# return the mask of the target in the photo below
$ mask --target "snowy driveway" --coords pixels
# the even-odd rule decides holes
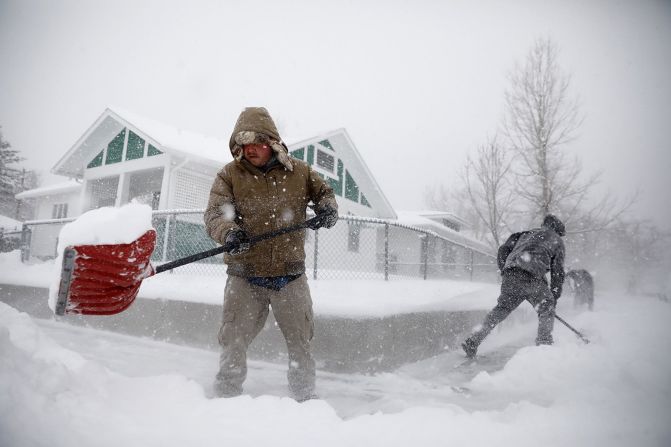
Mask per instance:
[[[530,446],[671,446],[668,410],[671,406],[671,359],[664,351],[671,342],[671,305],[649,297],[599,296],[596,312],[572,313],[562,310],[562,314],[593,341],[586,346],[559,324],[555,329],[555,346],[533,347],[535,321],[513,321],[489,337],[481,347],[482,363],[454,368],[463,357],[453,351],[382,374],[364,375],[318,372],[318,391],[322,399],[299,404],[286,397],[285,365],[251,361],[245,395],[231,399],[211,399],[210,383],[218,360],[215,352],[34,319],[0,302],[0,445],[23,446],[218,446],[223,445],[326,446],[491,445]]]

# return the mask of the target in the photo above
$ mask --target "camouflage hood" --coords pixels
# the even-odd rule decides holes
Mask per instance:
[[[293,171],[293,164],[289,155],[287,146],[282,141],[276,126],[273,120],[266,109],[262,107],[248,107],[243,110],[239,116],[229,141],[229,145],[233,158],[239,161],[243,155],[243,146],[247,144],[258,143],[268,143],[273,150],[278,161],[289,170]]]

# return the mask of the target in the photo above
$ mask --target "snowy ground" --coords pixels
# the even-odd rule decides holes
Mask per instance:
[[[666,350],[671,340],[671,305],[653,298],[597,295],[596,312],[573,313],[566,300],[561,314],[586,333],[593,343],[584,345],[559,323],[555,329],[556,344],[551,347],[532,347],[535,324],[533,320],[512,321],[491,335],[481,348],[482,360],[472,365],[458,366],[463,359],[460,353],[451,352],[383,374],[371,376],[318,372],[318,391],[322,399],[299,404],[286,397],[285,365],[251,362],[245,395],[231,399],[211,399],[211,378],[216,371],[217,353],[33,319],[0,302],[0,446],[138,446],[305,445],[336,446],[407,445],[622,446],[671,446],[671,359]]]

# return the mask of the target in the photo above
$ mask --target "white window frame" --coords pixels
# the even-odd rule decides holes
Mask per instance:
[[[65,203],[56,203],[52,204],[52,219],[58,219],[65,218],[67,217],[68,209],[68,204],[67,202]]]
[[[337,163],[337,159],[334,154],[331,154],[322,149],[316,148],[316,152],[314,164],[322,171],[330,173],[331,175],[335,174],[336,170]],[[319,155],[322,154],[324,155],[322,156],[330,158],[333,161],[331,170],[319,164]]]

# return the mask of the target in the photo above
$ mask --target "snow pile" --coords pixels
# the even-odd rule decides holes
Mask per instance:
[[[49,307],[54,311],[55,309],[61,274],[62,256],[66,247],[76,245],[126,244],[134,241],[152,227],[152,211],[150,206],[136,203],[130,203],[118,208],[112,207],[105,207],[92,210],[81,215],[76,220],[65,225],[60,231],[57,250],[58,255],[54,264],[57,268],[53,269],[54,273],[49,292]]]
[[[165,344],[164,354],[155,354],[160,344],[152,343],[154,355],[162,355],[167,366],[173,356],[174,368],[165,367],[163,373],[131,377],[118,372],[127,362],[137,369],[139,339],[128,338],[128,347],[95,350],[95,358],[107,358],[114,371],[109,370],[98,361],[86,360],[54,343],[29,317],[0,302],[0,441],[0,445],[25,446],[185,446],[257,445],[324,446],[492,445],[529,446],[671,446],[668,410],[671,406],[671,359],[663,350],[671,341],[671,305],[649,298],[604,300],[596,312],[573,315],[571,320],[593,340],[585,346],[563,327],[555,328],[556,346],[532,347],[534,321],[493,333],[481,347],[485,359],[524,333],[524,344],[497,372],[482,372],[465,383],[455,383],[471,390],[467,396],[450,391],[455,354],[449,353],[379,376],[320,374],[317,388],[324,399],[299,404],[287,398],[268,395],[269,382],[284,381],[285,368],[251,368],[248,389],[260,397],[241,396],[233,399],[207,399],[204,381],[210,381],[216,369],[216,353],[206,353],[213,366],[197,381],[189,369],[195,350]],[[349,404],[350,419],[340,418],[334,406],[338,404],[338,395],[347,392],[359,399]],[[378,402],[371,402],[371,388],[387,386]],[[89,344],[96,341],[96,330],[80,329]],[[274,374],[272,380],[257,381],[260,374]],[[155,371],[153,359],[147,369]]]
[[[16,220],[0,214],[0,229],[4,229],[2,230],[7,231],[22,230],[22,222]]]
[[[50,261],[32,264],[23,264],[21,261],[21,254],[20,249],[5,253],[0,253],[0,284],[9,284],[25,286],[45,287],[49,287],[53,274],[53,269],[54,263]]]

